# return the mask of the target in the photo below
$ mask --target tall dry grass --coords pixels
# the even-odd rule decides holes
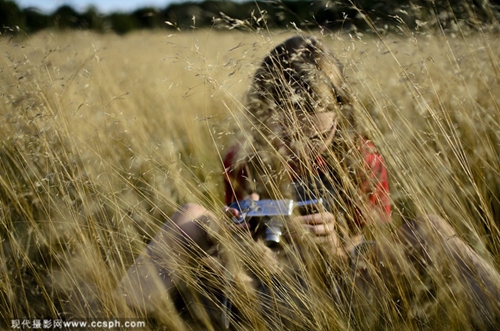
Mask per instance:
[[[266,52],[295,32],[226,33],[207,30],[169,34],[165,32],[139,32],[122,37],[81,32],[44,32],[18,40],[1,39],[1,82],[2,111],[0,153],[0,230],[2,241],[0,256],[0,315],[7,325],[14,319],[61,316],[66,319],[90,317],[109,318],[138,316],[113,295],[114,289],[128,267],[178,206],[188,202],[197,202],[219,211],[223,198],[221,158],[245,119],[242,101],[251,76]],[[500,113],[498,97],[500,93],[500,43],[495,35],[481,32],[449,34],[433,33],[417,35],[404,29],[401,35],[378,37],[360,34],[324,33],[320,37],[336,54],[345,67],[346,74],[359,103],[362,127],[373,139],[385,157],[390,173],[395,222],[420,214],[437,214],[445,218],[479,254],[496,266],[500,261],[499,219],[500,165]],[[169,330],[186,328],[178,316],[170,315]],[[328,325],[332,308],[325,307],[316,318]],[[347,321],[335,321],[337,327],[352,328]]]

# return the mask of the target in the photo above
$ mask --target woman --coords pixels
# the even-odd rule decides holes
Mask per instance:
[[[225,309],[233,311],[225,293],[215,290],[212,299],[207,288],[199,284],[214,275],[231,274],[232,288],[239,288],[236,272],[227,265],[242,260],[251,282],[257,278],[262,279],[252,288],[259,288],[277,300],[288,301],[282,295],[291,291],[271,292],[277,274],[293,283],[294,276],[304,264],[306,271],[300,273],[297,285],[306,288],[305,292],[296,291],[300,308],[279,310],[297,314],[304,307],[307,296],[316,291],[323,298],[323,291],[302,280],[310,275],[311,270],[319,271],[321,282],[327,282],[325,302],[336,301],[337,308],[349,318],[374,305],[364,295],[382,289],[388,300],[401,300],[400,283],[406,282],[418,283],[429,274],[428,268],[420,263],[421,258],[430,258],[423,245],[432,245],[437,255],[456,262],[452,265],[477,265],[474,273],[486,276],[489,286],[496,288],[496,272],[490,268],[460,240],[454,247],[464,254],[455,254],[442,244],[444,239],[457,236],[442,219],[436,217],[410,222],[381,244],[363,240],[363,230],[383,227],[391,222],[391,212],[387,172],[383,159],[372,142],[358,130],[353,102],[339,63],[329,50],[313,37],[296,36],[287,40],[272,50],[257,69],[248,96],[245,115],[250,126],[241,132],[241,138],[228,151],[224,160],[225,206],[222,212],[229,217],[220,223],[221,216],[195,204],[185,205],[176,212],[130,269],[121,284],[129,305],[147,313],[155,313],[169,306],[169,297],[185,284],[196,292],[207,292],[198,308],[187,308],[200,320],[214,322],[206,308],[208,302],[215,302],[213,314]],[[275,257],[268,249],[252,247],[241,239],[249,231],[248,224],[234,225],[228,219],[240,217],[238,208],[230,207],[231,203],[246,199],[291,199],[298,201],[321,199],[323,204],[294,217],[285,226],[284,242],[288,253]],[[250,320],[257,318],[241,308],[245,302],[256,299],[250,294],[241,301],[239,312]],[[297,256],[286,276],[282,267],[271,267],[282,262],[285,254],[287,263]],[[383,325],[379,320],[364,318],[365,312],[357,317],[366,319],[363,326]],[[491,319],[497,308],[492,306],[480,318]],[[210,283],[223,287],[228,277],[222,276]],[[410,275],[401,270],[402,264],[417,270]],[[484,303],[489,302],[490,295],[478,289],[484,296]],[[225,245],[233,248],[225,251],[220,247]],[[228,251],[234,251],[233,258],[228,258]],[[380,272],[380,263],[385,264],[386,268]],[[267,306],[258,298],[259,305]],[[428,231],[428,224],[435,231]],[[238,292],[246,292],[242,286]],[[383,316],[378,312],[372,316]]]
[[[322,198],[327,204],[327,213],[304,216],[299,220],[317,236],[332,235],[331,228],[341,223],[347,226],[350,234],[357,233],[364,225],[389,223],[391,219],[388,178],[383,159],[372,142],[362,135],[357,128],[352,100],[342,73],[342,67],[335,57],[315,38],[298,36],[289,39],[272,50],[256,72],[248,97],[247,108],[254,134],[231,147],[224,161],[225,173],[226,201],[227,205],[252,193],[258,193],[261,198],[280,198],[287,195],[296,200],[307,200],[313,198]]]

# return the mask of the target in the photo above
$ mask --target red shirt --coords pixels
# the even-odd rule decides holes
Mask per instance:
[[[389,186],[388,175],[384,160],[381,154],[379,154],[374,144],[369,140],[365,139],[360,149],[361,154],[364,159],[364,172],[358,175],[361,179],[360,191],[367,197],[368,202],[368,206],[380,215],[380,220],[385,223],[391,222],[391,207],[389,193]]]
[[[357,174],[361,184],[359,188],[362,195],[366,197],[367,206],[379,215],[382,222],[390,222],[391,208],[389,194],[389,187],[387,170],[383,158],[377,151],[376,147],[370,140],[364,139],[362,145],[359,150],[364,159],[364,164],[365,170]],[[225,203],[228,205],[233,202],[242,199],[252,192],[247,191],[245,166],[236,167],[236,156],[239,149],[239,145],[235,143],[228,151],[223,161],[224,167]],[[356,223],[361,226],[365,223],[363,215],[355,215]]]

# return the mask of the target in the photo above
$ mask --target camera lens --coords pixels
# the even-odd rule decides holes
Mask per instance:
[[[275,218],[271,218],[267,223],[265,226],[264,231],[264,244],[269,247],[272,248],[280,245],[280,242],[283,231],[283,224],[281,220]]]

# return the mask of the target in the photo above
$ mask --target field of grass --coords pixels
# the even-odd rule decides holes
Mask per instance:
[[[137,32],[123,37],[85,32],[45,32],[19,39],[1,38],[0,205],[0,317],[9,326],[12,319],[62,316],[66,319],[90,317],[111,318],[136,316],[112,293],[128,267],[178,206],[188,202],[198,202],[217,211],[222,207],[223,196],[221,157],[244,123],[244,95],[253,74],[266,52],[294,32],[222,32],[199,30],[191,32]],[[419,35],[403,30],[399,36],[381,36],[341,33],[317,34],[334,52],[342,63],[358,102],[361,126],[373,139],[385,157],[390,174],[395,223],[418,214],[436,214],[446,219],[477,252],[496,267],[500,267],[500,117],[500,42],[497,36],[486,33],[458,31],[454,34],[431,33]],[[183,328],[178,318],[172,316],[171,327]]]

